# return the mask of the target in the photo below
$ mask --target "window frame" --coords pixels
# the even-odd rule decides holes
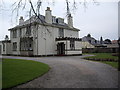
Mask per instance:
[[[31,26],[29,24],[26,28],[26,35],[29,36],[31,35]]]
[[[17,38],[17,30],[13,30],[13,38]]]
[[[75,40],[72,40],[71,38],[70,43],[70,48],[71,50],[75,50]]]
[[[12,47],[13,45],[12,49],[13,51],[17,51],[17,42],[13,42]]]
[[[64,37],[64,29],[63,28],[59,28],[59,37]]]

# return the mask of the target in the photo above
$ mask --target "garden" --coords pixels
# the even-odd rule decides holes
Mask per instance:
[[[21,84],[25,83],[34,79],[38,77],[43,75],[44,74],[49,71],[50,67],[46,64],[40,62],[28,60],[12,59],[2,59],[2,71],[3,69],[2,74],[2,88],[11,88]]]
[[[93,55],[95,56],[84,57],[84,59],[89,60],[101,62],[106,64],[110,65],[115,68],[118,68],[118,54],[112,53],[84,53],[87,54]]]

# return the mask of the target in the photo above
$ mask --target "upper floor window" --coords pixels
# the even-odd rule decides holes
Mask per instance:
[[[17,30],[13,30],[13,38],[16,38],[17,36]]]
[[[16,51],[17,49],[17,42],[13,42],[13,51]]]
[[[63,28],[59,28],[59,37],[64,37],[64,32]]]
[[[27,26],[26,31],[26,35],[30,36],[31,34],[31,26]]]
[[[70,40],[70,49],[73,50],[75,49],[75,41],[74,40]]]

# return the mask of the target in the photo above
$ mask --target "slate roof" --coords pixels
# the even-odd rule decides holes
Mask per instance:
[[[57,27],[68,28],[73,30],[80,31],[79,29],[72,27],[74,28],[71,28],[67,25],[69,24],[63,23],[61,24],[56,22],[55,24],[55,22],[51,24],[46,23],[45,20],[45,16],[41,15],[40,14],[37,18],[34,14],[31,18],[25,21],[21,24],[9,29],[10,30],[18,28],[23,27],[30,24],[31,22],[31,24],[36,23],[42,24],[45,25],[49,25]],[[57,18],[56,19],[57,21]]]

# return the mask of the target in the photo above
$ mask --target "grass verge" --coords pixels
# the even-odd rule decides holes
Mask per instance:
[[[3,69],[2,73],[2,77],[3,75],[2,80],[2,88],[8,88],[16,86],[23,83],[27,82],[36,78],[43,75],[44,74],[49,71],[50,67],[46,64],[39,62],[28,60],[12,59],[3,59],[2,62],[2,71]]]
[[[110,65],[115,68],[118,68],[118,62],[113,62],[118,60],[118,57],[116,56],[112,56],[112,53],[89,53],[87,54],[96,55],[94,56],[84,57],[84,59],[89,60],[101,62],[106,64]],[[112,61],[109,61],[110,60]]]

